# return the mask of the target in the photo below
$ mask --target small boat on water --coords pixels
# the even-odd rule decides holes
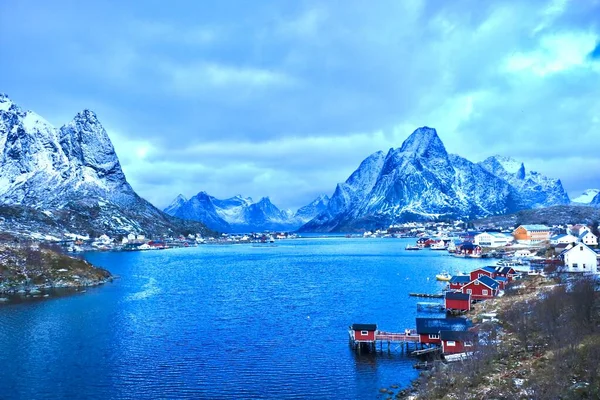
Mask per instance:
[[[450,281],[452,277],[448,272],[443,272],[436,275],[436,279],[440,281]]]
[[[421,250],[421,247],[417,245],[407,245],[405,248],[405,250]]]
[[[447,248],[444,242],[445,241],[440,241],[431,245],[430,248],[432,250],[446,250]]]

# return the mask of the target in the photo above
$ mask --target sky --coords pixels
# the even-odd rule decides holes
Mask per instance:
[[[23,108],[37,112],[58,128],[84,108],[94,110],[110,136],[129,182],[139,194],[162,209],[180,193],[190,197],[202,190],[220,199],[240,194],[257,200],[267,195],[278,207],[296,209],[322,194],[330,194],[373,152],[398,147],[419,126],[435,127],[447,150],[477,163],[494,154],[514,157],[531,169],[561,180],[572,199],[588,188],[600,188],[600,1],[567,0],[489,1],[472,0],[400,1],[275,1],[129,1],[3,0],[0,4],[0,90]]]

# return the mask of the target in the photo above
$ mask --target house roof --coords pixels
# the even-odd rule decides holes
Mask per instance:
[[[446,341],[450,340],[451,341],[469,341],[475,340],[476,334],[470,331],[440,331],[440,339]]]
[[[449,300],[469,300],[471,295],[460,292],[448,291],[447,291],[445,293],[445,298]]]
[[[441,331],[466,331],[471,324],[469,320],[462,318],[416,318],[416,329],[418,334],[437,334]]]
[[[505,274],[513,273],[515,272],[513,268],[512,267],[502,266],[487,266],[480,269],[493,273],[507,275]]]
[[[477,279],[477,280],[484,284],[492,289],[497,289],[499,285],[499,283],[495,280],[487,276],[482,276]]]
[[[550,229],[548,226],[539,224],[533,224],[529,225],[521,225],[522,227],[528,231],[549,231]]]
[[[466,283],[470,282],[470,276],[466,275],[459,275],[457,276],[452,276],[452,277],[449,282],[452,283]]]
[[[357,331],[373,331],[377,330],[377,325],[375,324],[352,324],[351,329]]]
[[[503,277],[498,277],[494,278],[495,281],[500,282],[507,282],[508,280],[507,278]]]
[[[583,247],[589,251],[595,253],[595,251],[585,244],[583,243],[577,243],[576,245],[571,248],[563,250],[559,255],[559,257],[561,257],[565,255],[567,253],[571,251],[576,251],[574,250],[581,248],[579,247]]]
[[[484,270],[488,272],[493,273],[497,272],[496,269],[496,267],[490,266],[486,266],[482,268],[477,269],[480,270]],[[475,271],[477,271],[476,269]]]

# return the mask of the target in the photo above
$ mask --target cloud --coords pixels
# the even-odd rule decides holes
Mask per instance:
[[[270,3],[223,2],[210,5],[186,1],[166,8],[159,2],[96,3],[27,1],[0,4],[0,89],[53,122],[63,123],[82,108],[93,108],[108,129],[132,186],[143,196],[162,206],[181,192],[189,196],[203,190],[223,198],[239,193],[257,198],[268,195],[281,207],[299,207],[321,193],[330,193],[372,152],[398,146],[417,126],[434,126],[449,150],[476,162],[497,153],[523,159],[527,167],[561,179],[570,192],[600,186],[599,178],[592,173],[599,160],[597,146],[600,81],[600,28],[597,24],[599,2],[553,0],[505,1],[380,1],[367,6],[358,1]],[[575,150],[581,161],[572,159]]]

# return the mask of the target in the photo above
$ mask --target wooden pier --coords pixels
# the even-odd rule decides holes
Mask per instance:
[[[409,293],[409,296],[413,297],[430,298],[443,298],[444,296],[444,294],[436,294],[418,293]]]
[[[380,352],[386,351],[389,353],[396,351],[403,352],[408,354],[412,349],[413,353],[415,350],[428,348],[428,345],[420,342],[420,337],[414,329],[407,329],[402,333],[382,331],[377,330],[367,339],[358,338],[355,330],[349,329],[349,336],[350,346],[355,350],[359,352],[363,350],[367,351]]]

